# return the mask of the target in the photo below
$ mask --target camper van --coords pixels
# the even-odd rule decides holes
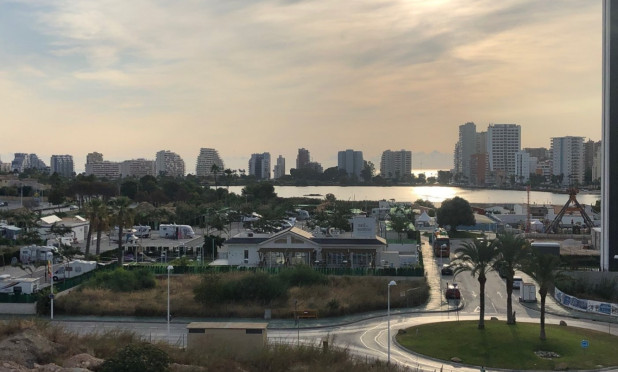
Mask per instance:
[[[150,235],[151,230],[150,226],[144,226],[138,225],[140,226],[133,226],[133,233],[136,237],[141,238],[148,238]]]
[[[161,238],[180,239],[187,239],[194,238],[195,234],[191,226],[187,225],[165,224],[161,224],[159,227],[159,235]]]

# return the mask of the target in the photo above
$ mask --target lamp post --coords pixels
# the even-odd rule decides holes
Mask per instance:
[[[387,329],[388,327],[387,334],[388,339],[387,342],[387,351],[388,349],[387,355],[388,359],[387,364],[390,364],[390,346],[391,342],[390,327],[390,287],[396,285],[396,282],[393,280],[389,282],[387,287],[388,291],[388,296],[387,294],[388,299],[387,316],[387,325],[388,323]]]
[[[167,268],[167,320],[167,340],[169,344],[170,338],[170,274],[173,269],[173,265],[168,265]]]

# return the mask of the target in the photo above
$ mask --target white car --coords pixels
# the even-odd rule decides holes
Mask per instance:
[[[513,279],[513,289],[521,289],[523,281],[523,279],[522,278],[518,276],[514,276]]]

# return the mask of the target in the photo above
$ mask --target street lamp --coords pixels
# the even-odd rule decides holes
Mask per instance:
[[[167,340],[169,343],[170,339],[170,274],[172,270],[173,272],[173,266],[168,264],[167,269],[167,320]]]
[[[393,280],[389,282],[387,287],[388,291],[388,300],[387,317],[387,321],[388,327],[387,325],[388,330],[387,333],[388,337],[387,344],[388,354],[387,352],[388,357],[388,361],[387,364],[390,364],[390,346],[391,342],[390,327],[390,287],[396,285],[396,282]]]

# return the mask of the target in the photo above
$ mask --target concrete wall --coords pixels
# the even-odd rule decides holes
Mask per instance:
[[[36,315],[36,303],[0,303],[0,314],[7,314]]]

